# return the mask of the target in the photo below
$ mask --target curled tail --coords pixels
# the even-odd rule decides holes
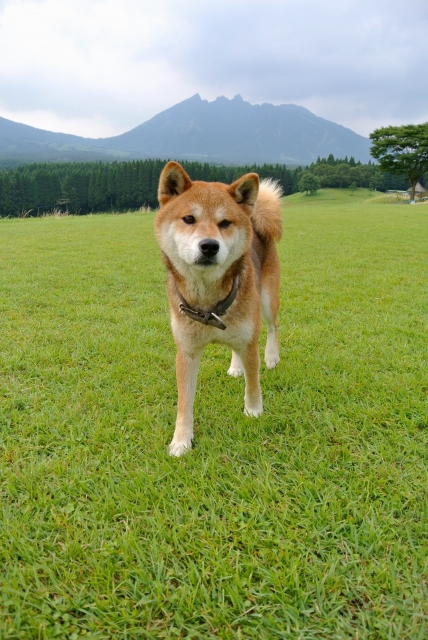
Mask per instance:
[[[282,234],[282,221],[280,203],[280,199],[282,195],[282,190],[278,183],[271,179],[263,179],[260,184],[258,196],[251,219],[253,224],[254,229],[259,237],[265,241],[272,239],[276,241],[280,241]]]

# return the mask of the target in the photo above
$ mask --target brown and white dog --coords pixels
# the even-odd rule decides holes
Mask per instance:
[[[177,348],[176,371],[178,390],[178,411],[174,435],[169,448],[170,455],[179,456],[191,448],[193,436],[193,407],[199,363],[203,349],[209,343],[222,343],[232,348],[232,359],[228,373],[233,376],[245,375],[245,414],[256,417],[262,414],[263,409],[259,375],[260,362],[258,342],[261,330],[261,314],[267,325],[267,338],[265,360],[268,369],[274,368],[279,362],[277,331],[280,267],[275,244],[281,237],[280,189],[273,181],[265,180],[259,184],[259,176],[253,172],[245,175],[229,186],[221,183],[192,182],[180,164],[170,161],[164,168],[160,178],[158,197],[161,207],[156,218],[156,234],[168,272],[167,289],[170,306],[172,331]]]

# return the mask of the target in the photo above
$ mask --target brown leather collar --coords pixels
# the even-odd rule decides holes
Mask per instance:
[[[221,301],[210,311],[206,311],[198,309],[192,309],[184,298],[176,285],[175,284],[176,290],[180,300],[179,311],[180,315],[185,315],[194,320],[203,324],[213,326],[222,330],[226,330],[226,324],[218,317],[224,315],[236,298],[239,286],[239,278],[235,277],[233,281],[232,289],[226,298]]]

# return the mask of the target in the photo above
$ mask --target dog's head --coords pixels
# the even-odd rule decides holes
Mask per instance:
[[[229,186],[220,183],[192,182],[180,164],[170,161],[165,167],[160,178],[158,196],[161,207],[156,218],[156,235],[163,251],[174,266],[183,275],[188,274],[189,269],[210,270],[216,277],[225,271],[248,250],[251,240],[252,228],[250,218],[258,195],[259,179],[256,173],[246,174]]]

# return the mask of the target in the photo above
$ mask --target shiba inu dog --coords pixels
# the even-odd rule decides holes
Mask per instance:
[[[246,174],[229,186],[221,183],[192,182],[180,164],[170,161],[162,171],[159,184],[158,197],[161,206],[155,221],[156,234],[167,270],[167,290],[170,306],[172,332],[177,347],[176,368],[178,391],[178,410],[174,435],[169,447],[169,455],[180,456],[191,448],[193,436],[193,407],[199,363],[203,349],[209,343],[222,343],[232,348],[232,358],[228,373],[233,376],[245,375],[245,413],[249,416],[261,416],[263,409],[259,373],[260,366],[259,343],[262,315],[267,325],[267,341],[265,351],[265,361],[268,369],[274,368],[279,362],[277,331],[280,267],[275,244],[281,237],[280,189],[273,181],[265,180],[260,183],[256,173]]]

